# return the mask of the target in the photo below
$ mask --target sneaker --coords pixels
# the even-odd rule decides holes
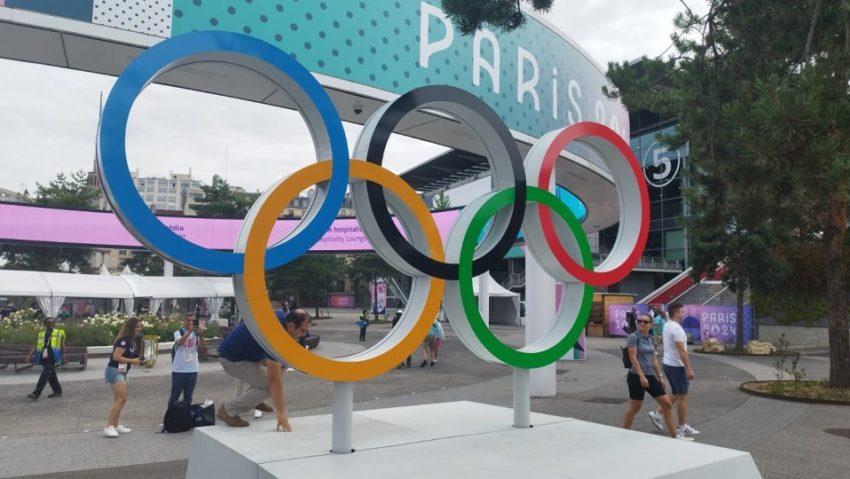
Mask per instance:
[[[425,367],[428,363],[428,361],[427,360],[423,360],[421,364],[420,363],[420,368]]]
[[[676,439],[686,441],[693,442],[694,440],[693,438],[685,436],[681,434],[677,434],[677,435]]]
[[[119,437],[119,434],[114,426],[110,425],[111,426],[107,426],[104,430],[104,435],[107,437],[111,438],[115,438]]]
[[[431,361],[430,364],[431,367],[434,367],[435,365],[435,361]]]
[[[258,409],[254,409],[253,416],[256,419],[262,418],[263,414],[263,412],[262,411]]]
[[[263,402],[262,402],[258,404],[257,404],[254,409],[263,412],[267,413],[271,413],[275,410],[270,406]]]
[[[686,425],[678,426],[677,428],[677,432],[684,435],[689,436],[695,436],[700,434],[700,432],[689,425],[685,424]]]
[[[62,396],[62,392],[61,390],[59,391],[55,391],[48,395],[49,398],[53,398]]]
[[[653,423],[659,431],[663,431],[664,430],[662,417],[655,410],[651,410],[647,413],[651,419]]]
[[[223,404],[219,409],[216,416],[217,418],[226,424],[231,427],[245,427],[249,426],[249,423],[237,416],[229,416],[225,409]]]
[[[38,399],[38,395],[37,395],[34,393],[30,393],[26,396],[30,399],[34,401]]]
[[[118,432],[116,433],[123,434],[124,434],[132,432],[132,429],[124,427],[123,425],[119,425],[113,429]]]

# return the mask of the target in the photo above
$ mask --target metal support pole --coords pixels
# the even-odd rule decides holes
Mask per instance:
[[[517,428],[531,428],[530,419],[530,370],[519,368],[513,368],[513,396],[514,422],[513,426]]]
[[[353,408],[353,382],[334,382],[333,387],[332,412],[332,447],[331,452],[337,454],[348,454],[354,452],[352,448],[352,430]]]

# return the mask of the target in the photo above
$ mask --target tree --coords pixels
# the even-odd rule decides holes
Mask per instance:
[[[368,291],[371,283],[377,284],[378,279],[388,279],[400,273],[387,263],[376,253],[366,253],[352,256],[348,263],[347,270],[347,276],[352,282],[356,291],[362,293]],[[377,305],[377,286],[374,291],[374,296],[372,299]],[[377,309],[374,313],[376,321],[378,314]]]
[[[485,26],[489,25],[504,32],[512,31],[523,26],[526,20],[520,7],[523,1],[517,0],[442,0],[443,10],[461,34],[468,35]],[[525,0],[535,11],[549,12],[554,0]]]
[[[201,186],[205,196],[192,207],[199,216],[217,218],[244,218],[252,205],[259,195],[256,193],[247,193],[236,191],[232,191],[230,186],[227,181],[217,175],[213,175],[212,185],[205,185]]]
[[[444,191],[440,191],[438,195],[434,197],[433,209],[438,210],[442,210],[451,208],[451,199],[446,195]]]
[[[672,37],[678,54],[667,60],[644,58],[638,66],[609,64],[609,76],[617,90],[606,92],[622,99],[626,106],[679,116],[678,134],[665,140],[674,145],[690,140],[691,152],[686,197],[692,214],[687,220],[694,250],[692,265],[696,271],[710,270],[721,260],[729,265],[726,281],[740,292],[748,284],[757,290],[782,290],[788,265],[777,247],[789,241],[815,241],[824,249],[826,296],[829,306],[830,364],[830,387],[850,387],[850,337],[847,325],[847,295],[844,279],[844,247],[850,197],[850,104],[847,86],[850,79],[850,7],[847,2],[824,2],[820,0],[710,0],[708,13],[700,18],[687,11],[676,17],[677,33]]]
[[[13,245],[0,245],[0,258],[6,262],[3,268],[8,269],[46,271],[50,272],[65,271],[89,272],[92,268],[89,261],[92,253],[92,249],[76,247],[43,246],[17,244]],[[52,207],[82,209],[90,208],[99,195],[99,190],[88,185],[86,173],[80,170],[67,176],[63,173],[58,173],[55,179],[47,185],[37,184],[36,196],[30,201],[35,204]]]
[[[33,201],[35,204],[53,207],[63,208],[90,209],[101,193],[97,189],[88,185],[88,176],[82,169],[72,173],[70,177],[66,177],[64,173],[58,173],[55,179],[46,186],[38,183],[35,197]]]
[[[295,297],[299,305],[306,306],[308,300],[316,309],[316,316],[320,315],[318,309],[323,303],[328,293],[337,289],[344,279],[344,262],[338,255],[318,254],[307,254],[281,267],[266,272],[267,288],[271,297],[283,298],[291,295]]]

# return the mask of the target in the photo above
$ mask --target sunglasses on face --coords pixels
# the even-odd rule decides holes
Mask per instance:
[[[649,324],[652,322],[648,320],[637,320],[636,322],[639,324]]]

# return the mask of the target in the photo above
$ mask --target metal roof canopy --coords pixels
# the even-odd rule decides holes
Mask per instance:
[[[0,58],[16,60],[116,76],[143,50],[164,40],[158,37],[22,10],[0,7]],[[156,83],[292,109],[294,105],[289,97],[264,78],[248,70],[222,63],[196,63],[167,72],[159,77]],[[584,222],[586,231],[596,231],[617,223],[618,205],[617,193],[603,164],[594,158],[583,155],[561,160],[558,165],[556,182],[575,194],[588,206],[588,219]],[[473,172],[482,171],[475,161],[464,154],[481,155],[485,152],[475,137],[455,120],[431,111],[415,111],[405,116],[395,129],[395,133],[461,150],[463,154],[452,155],[435,165],[445,169],[442,173],[443,179],[457,174],[458,181]],[[341,79],[317,74],[318,79],[328,93],[344,121],[362,124],[380,107],[398,95]],[[531,139],[524,135],[513,132],[522,155],[528,151]],[[408,175],[411,181],[427,182],[427,178],[418,180]],[[355,114],[355,104],[361,113]]]

